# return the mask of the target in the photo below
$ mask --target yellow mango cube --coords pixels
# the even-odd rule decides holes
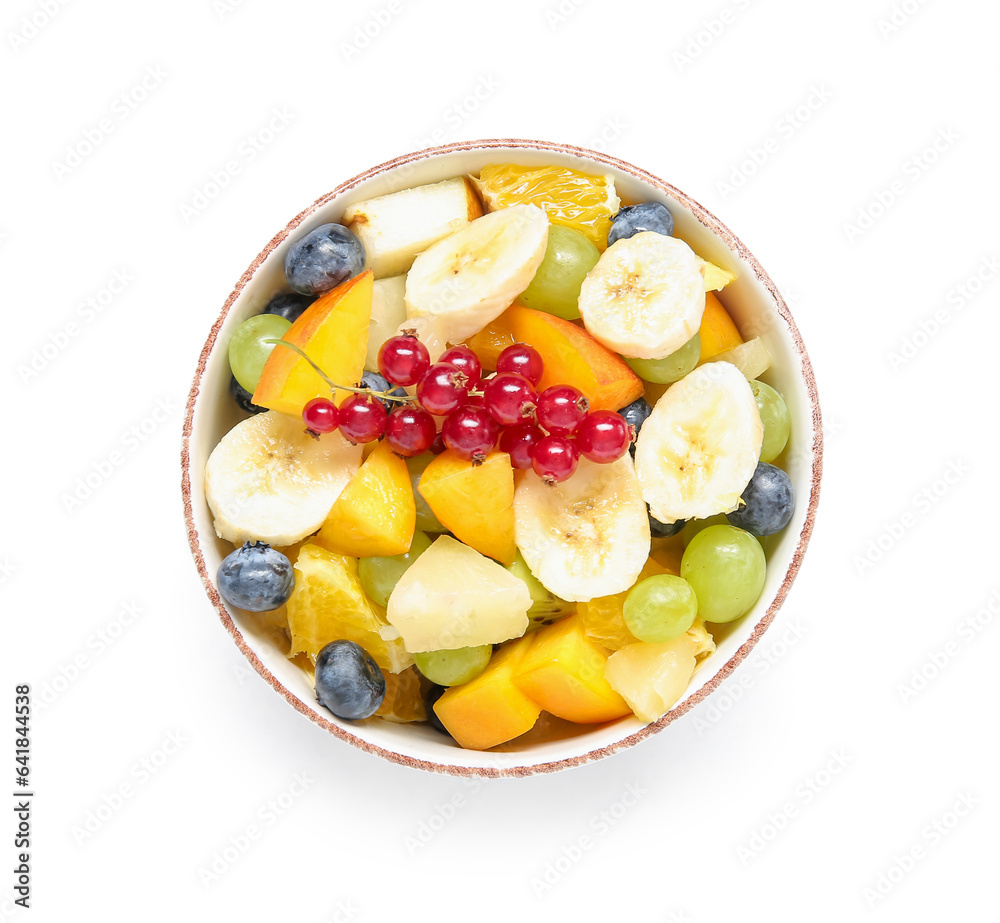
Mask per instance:
[[[577,723],[598,723],[618,718],[631,713],[629,705],[610,685],[604,675],[609,652],[591,640],[586,633],[584,623],[578,614],[573,614],[536,633],[534,643],[520,662],[513,676],[514,684],[544,710],[558,717]]]
[[[736,325],[722,303],[712,292],[707,292],[705,307],[699,331],[701,345],[699,364],[713,357],[740,345],[743,340]]]
[[[415,527],[416,511],[411,479],[405,461],[393,452],[387,441],[383,440],[375,447],[337,499],[313,542],[333,553],[355,557],[370,556],[387,556],[405,553],[409,550]]]
[[[462,458],[449,450],[442,453],[429,463],[420,479],[418,490],[440,522],[461,541],[483,554],[506,565],[513,563],[516,553],[513,503],[514,493],[514,478],[509,456],[501,452],[492,452],[481,465]]]
[[[538,719],[541,708],[514,685],[511,677],[532,646],[535,635],[529,635],[506,643],[495,652],[485,671],[469,682],[448,688],[434,705],[435,713],[455,740],[466,749],[483,750],[508,741],[528,731]]]

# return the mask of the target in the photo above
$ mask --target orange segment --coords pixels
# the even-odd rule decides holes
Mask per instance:
[[[450,451],[445,451],[429,463],[420,479],[418,490],[442,524],[460,540],[482,554],[506,564],[512,563],[516,554],[513,504],[514,488],[513,471],[508,454],[499,452],[491,453],[480,466],[461,458]]]
[[[609,653],[606,649],[592,642],[586,635],[582,621],[578,615],[571,615],[536,633],[533,644],[514,671],[513,682],[526,695],[549,713],[576,723],[598,723],[615,719],[631,713],[630,707],[605,679],[604,672]]]
[[[291,641],[290,658],[302,652],[314,658],[327,643],[340,639],[351,640],[363,647],[384,670],[396,673],[413,663],[399,640],[387,642],[380,635],[380,630],[389,626],[383,614],[368,599],[359,583],[357,559],[332,553],[315,544],[306,544],[301,550],[295,565],[295,587],[286,605]]]
[[[415,667],[409,668],[397,674],[385,673],[386,691],[382,704],[376,712],[377,715],[395,723],[406,723],[426,720],[427,716],[425,703],[421,694],[420,676]]]
[[[411,481],[405,461],[393,452],[387,441],[379,442],[338,497],[314,541],[330,552],[356,557],[397,555],[408,551],[413,537],[416,511]]]
[[[552,222],[574,228],[585,234],[602,252],[607,246],[607,237],[613,216],[618,212],[620,204],[612,175],[593,175],[562,166],[527,167],[514,164],[492,164],[483,167],[476,182],[489,210],[493,211],[521,203],[533,204],[542,208]]]
[[[448,688],[434,705],[434,711],[450,734],[463,748],[482,750],[506,742],[528,731],[538,719],[541,708],[513,684],[512,675],[530,648],[535,635],[530,635],[505,643],[494,653],[486,670],[470,682]]]
[[[373,294],[373,273],[368,271],[350,279],[319,298],[288,329],[282,339],[300,348],[337,384],[351,385],[360,380],[364,370]],[[300,416],[305,403],[316,397],[330,397],[330,388],[307,361],[290,349],[276,345],[267,359],[253,397],[254,403],[293,416]],[[339,404],[349,393],[338,391],[334,401]]]
[[[479,332],[465,341],[466,345],[475,352],[481,363],[484,370],[492,371],[496,369],[498,359],[501,352],[516,342],[511,323],[511,309],[509,309],[494,320]]]
[[[515,303],[482,331],[467,342],[475,352],[482,348],[490,357],[495,344],[505,343],[506,339],[531,345],[542,355],[545,364],[539,390],[558,384],[574,385],[587,396],[593,409],[617,410],[643,395],[643,383],[618,355],[609,350],[574,323]]]
[[[701,339],[700,363],[743,343],[739,330],[717,296],[711,292],[706,292],[706,304],[699,332]]]

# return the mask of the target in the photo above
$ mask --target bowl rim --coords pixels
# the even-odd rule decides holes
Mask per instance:
[[[817,387],[812,365],[798,329],[784,299],[761,264],[734,233],[710,211],[681,190],[642,169],[609,154],[570,144],[517,138],[494,138],[450,143],[406,153],[372,167],[337,185],[291,219],[263,248],[237,282],[214,323],[202,348],[186,405],[181,454],[183,508],[189,546],[204,587],[223,624],[253,668],[299,712],[348,744],[397,764],[426,771],[466,777],[519,777],[562,770],[597,760],[634,745],[665,728],[713,692],[747,656],[774,619],[798,573],[814,528],[823,464],[823,428]],[[191,492],[191,440],[195,407],[208,360],[230,309],[269,255],[299,226],[327,204],[366,181],[400,167],[445,154],[487,150],[496,148],[547,151],[586,159],[625,173],[663,192],[686,207],[697,220],[751,267],[758,281],[766,288],[787,328],[800,361],[803,382],[809,399],[813,431],[809,500],[803,525],[783,580],[765,613],[760,617],[750,636],[704,685],[656,721],[619,740],[573,756],[520,766],[464,766],[436,762],[390,750],[357,736],[307,707],[266,667],[244,637],[223,602],[207,570],[194,517]],[[501,762],[514,754],[502,753]]]

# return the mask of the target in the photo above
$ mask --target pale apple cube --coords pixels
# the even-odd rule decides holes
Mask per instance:
[[[373,270],[376,280],[407,272],[416,256],[434,243],[464,226],[482,214],[482,206],[471,183],[466,177],[456,177],[442,182],[409,188],[356,203],[345,210],[342,221],[364,244],[367,258],[367,268]]]
[[[373,297],[371,318],[369,326],[368,349],[365,365],[367,371],[378,372],[377,358],[380,348],[386,340],[396,335],[398,329],[406,320],[406,311],[404,299],[406,276],[401,274],[387,278],[376,279],[373,284]]]

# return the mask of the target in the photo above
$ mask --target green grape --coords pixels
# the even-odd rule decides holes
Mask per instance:
[[[550,223],[547,247],[543,260],[529,286],[518,299],[524,306],[549,313],[568,320],[579,318],[578,299],[583,280],[599,259],[600,253],[596,246],[582,233],[572,228]]]
[[[784,398],[775,389],[763,382],[756,380],[750,382],[759,411],[763,427],[763,440],[760,458],[763,462],[770,463],[781,454],[788,440],[790,429],[790,416]]]
[[[685,633],[692,625],[698,613],[698,601],[694,591],[688,581],[678,576],[667,574],[650,577],[635,584],[627,594],[623,607],[624,622],[630,631],[638,640],[657,643],[668,641]]]
[[[260,314],[252,317],[243,322],[236,330],[229,344],[228,355],[231,369],[239,384],[252,394],[256,388],[265,363],[275,344],[262,342],[268,338],[280,339],[291,326],[291,322],[281,316],[269,314]]]
[[[450,650],[443,650],[414,654],[414,662],[421,674],[432,682],[442,686],[453,686],[468,682],[483,672],[488,664],[492,654],[492,644]]]
[[[363,557],[359,559],[359,577],[363,590],[370,599],[382,607],[386,606],[389,596],[403,574],[414,562],[432,544],[425,532],[415,531],[408,552],[391,556],[379,556]]]
[[[760,544],[750,533],[731,525],[714,525],[700,531],[688,545],[682,557],[681,574],[692,586],[698,601],[698,613],[705,621],[719,623],[732,621],[746,614],[754,605],[762,592],[766,570],[766,559]]]
[[[415,529],[429,533],[444,533],[448,530],[437,518],[419,491],[419,480],[424,470],[434,457],[431,453],[427,452],[406,460],[410,474],[416,510]]]
[[[697,332],[692,339],[667,357],[660,359],[625,358],[626,362],[641,379],[654,383],[671,383],[684,377],[696,367],[700,358],[701,344],[700,336]]]

